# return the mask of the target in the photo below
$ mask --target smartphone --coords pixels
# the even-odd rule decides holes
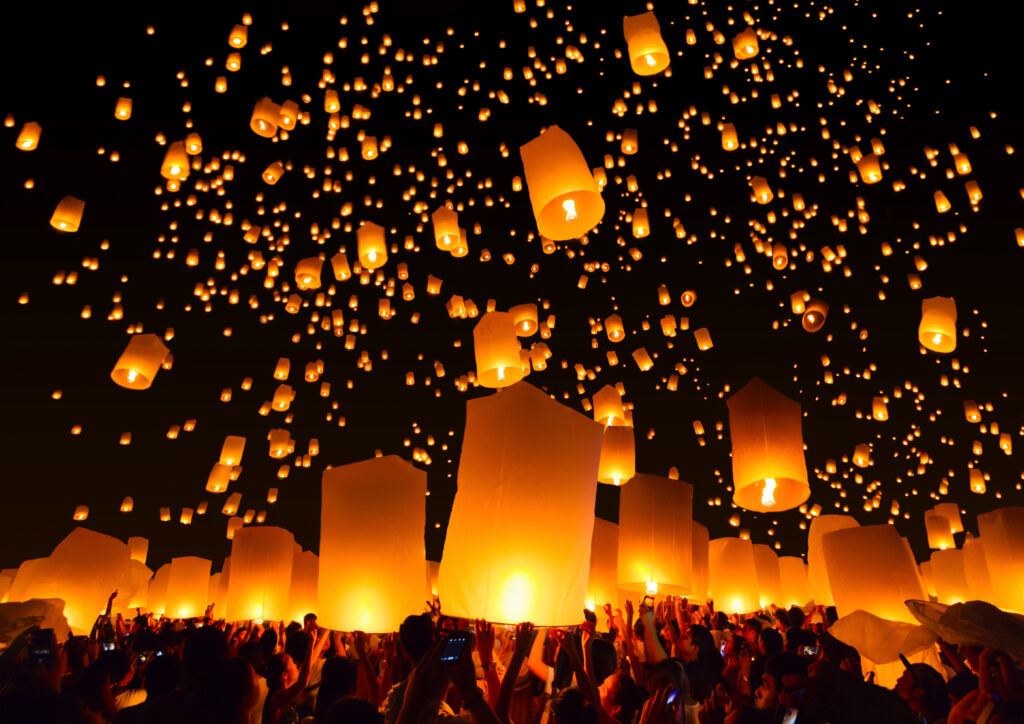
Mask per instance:
[[[646,595],[642,600],[642,605],[648,608],[654,608],[655,604],[655,597],[652,595]]]
[[[669,695],[666,701],[666,705],[672,705],[676,701],[679,691],[678,689],[674,689]]]
[[[102,647],[104,651],[112,651],[115,649],[116,645],[114,642],[103,642]]]
[[[42,663],[49,667],[53,662],[53,656],[54,634],[53,629],[48,628],[46,629],[40,629],[31,634],[29,642],[29,654],[33,663]]]
[[[723,642],[721,645],[720,650],[720,654],[724,656],[726,648],[727,642]]]
[[[808,657],[815,658],[819,655],[820,651],[820,646],[816,645],[805,645],[800,648],[800,655],[804,657]]]
[[[469,639],[468,632],[460,631],[455,631],[447,636],[443,650],[440,659],[443,663],[449,664],[453,664],[459,660],[466,645]]]
[[[798,710],[793,708],[788,708],[785,712],[779,724],[795,724],[797,720],[798,714]]]

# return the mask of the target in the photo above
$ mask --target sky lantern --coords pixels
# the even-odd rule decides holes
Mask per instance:
[[[172,565],[172,563],[168,562],[159,568],[149,582],[147,593],[147,612],[159,615],[164,615],[166,608],[166,597]]]
[[[649,235],[650,231],[650,224],[648,218],[647,210],[642,207],[637,207],[632,214],[632,233],[635,238],[643,238]]]
[[[993,602],[993,589],[983,542],[980,537],[967,537],[963,544],[963,567],[970,600],[981,600],[989,602]]]
[[[233,466],[218,462],[213,465],[208,476],[205,489],[209,492],[214,493],[221,493],[226,492],[230,484]]]
[[[934,352],[947,353],[954,351],[956,347],[956,327],[957,313],[955,301],[952,297],[934,297],[922,300],[922,312],[918,332],[918,338],[921,345]]]
[[[625,336],[622,318],[617,314],[612,314],[604,320],[604,326],[606,334],[609,340],[613,342],[620,342]]]
[[[301,260],[296,264],[295,271],[295,278],[297,286],[302,290],[312,290],[319,289],[321,285],[321,276],[323,261],[318,257],[308,257]]]
[[[492,311],[484,314],[474,328],[473,332],[477,379],[482,386],[492,388],[507,387],[521,380],[524,375],[521,365],[520,350],[513,316],[507,312]]]
[[[242,527],[234,532],[231,553],[231,572],[228,583],[225,618],[230,621],[263,620],[275,621],[282,620],[289,615],[289,593],[295,544],[293,535],[285,529],[272,526]]]
[[[643,594],[675,595],[692,593],[694,589],[692,547],[692,510],[693,490],[691,485],[679,480],[641,473],[635,476],[628,487],[623,488],[620,496],[618,566],[618,586],[623,589]]]
[[[78,232],[85,206],[85,202],[72,196],[64,196],[58,204],[53,213],[50,220],[51,227],[60,231],[71,232]]]
[[[200,154],[203,149],[201,136],[197,132],[192,132],[187,134],[185,140],[185,149],[187,154],[193,156]]]
[[[132,112],[132,98],[120,97],[116,100],[114,116],[119,120],[126,120],[130,119]]]
[[[265,138],[271,138],[276,134],[278,125],[280,118],[280,107],[267,97],[263,97],[256,102],[250,121],[250,128],[258,135]]]
[[[231,47],[239,49],[244,47],[247,43],[247,26],[243,24],[236,24],[232,29],[229,35],[228,42]]]
[[[662,37],[659,23],[653,11],[633,16],[623,16],[623,32],[626,42],[631,67],[634,73],[641,76],[653,75],[663,71],[670,66],[670,54]]]
[[[807,574],[809,584],[813,598],[816,604],[828,606],[835,603],[831,590],[828,570],[826,566],[822,541],[824,535],[833,531],[856,527],[858,523],[852,516],[844,515],[821,515],[812,517],[808,533]]]
[[[143,537],[129,537],[126,542],[129,550],[129,554],[132,559],[145,564],[147,559],[148,554],[149,540]]]
[[[938,550],[942,550],[951,549],[956,547],[950,527],[949,521],[945,516],[926,513],[924,519],[929,549]]]
[[[965,575],[964,555],[962,550],[952,549],[935,551],[930,557],[931,571],[935,586],[937,599],[941,603],[950,604],[961,603],[971,599]]]
[[[78,521],[82,521],[88,519],[89,510],[88,506],[84,505],[79,505],[78,507],[77,505],[73,514],[73,520]]]
[[[540,390],[523,381],[496,394],[468,401],[457,491],[452,508],[439,575],[439,594],[444,614],[468,618],[484,618],[499,624],[530,620],[540,626],[566,625],[579,620],[585,600],[602,432],[601,426],[549,397]],[[529,510],[528,516],[509,516],[508,510]]]
[[[803,447],[801,406],[757,378],[753,379],[728,399],[734,489],[733,500],[739,507],[759,512],[787,510],[798,506],[810,496]]]
[[[525,337],[532,336],[539,329],[537,306],[535,303],[527,303],[514,306],[509,309],[509,313],[512,315],[516,330],[517,337]]]
[[[917,622],[903,602],[909,599],[926,599],[926,594],[909,546],[893,526],[882,524],[836,530],[822,536],[821,542],[831,590],[839,616],[843,617],[859,609],[892,621]]]
[[[294,554],[290,589],[289,608],[289,617],[291,621],[302,622],[305,614],[318,611],[318,583],[319,557],[313,551],[302,551],[297,549]]]
[[[437,248],[446,251],[451,251],[459,244],[460,236],[457,213],[446,205],[441,205],[431,216],[434,231],[435,241]]]
[[[600,611],[605,603],[612,603],[614,609],[618,603],[618,579],[617,575],[618,555],[619,525],[606,520],[595,517],[591,545],[590,564],[586,594],[585,607],[592,611]],[[607,630],[603,616],[598,615],[598,627]]]
[[[813,598],[807,574],[807,565],[799,556],[780,556],[778,560],[780,576],[780,583],[781,599],[774,602],[778,606],[786,608],[793,606],[805,607]]]
[[[1008,611],[1024,613],[1024,547],[1020,544],[1024,539],[1024,505],[1001,508],[978,516],[979,538],[984,541],[984,551],[991,583],[993,596],[989,603]]]
[[[166,179],[180,181],[188,177],[190,170],[190,160],[185,145],[183,141],[176,141],[169,144],[161,165],[160,174]]]
[[[321,519],[319,595],[318,617],[321,625],[336,630],[382,633],[395,631],[406,616],[423,609],[424,544],[426,473],[398,456],[388,455],[328,469],[323,473]],[[382,500],[387,500],[387,516],[376,515]],[[365,544],[368,540],[374,540],[372,547]]]
[[[387,261],[388,256],[385,238],[385,230],[382,226],[366,221],[357,231],[358,257],[361,265],[366,269],[372,270],[383,266]]]
[[[802,316],[801,323],[805,331],[812,333],[819,331],[823,326],[828,314],[829,305],[821,299],[812,298],[806,302]]]
[[[28,122],[23,125],[16,140],[15,144],[18,149],[24,151],[31,151],[37,148],[41,134],[41,127],[38,123],[32,122]]]
[[[625,415],[621,396],[617,389],[611,385],[606,385],[592,396],[593,413],[595,421],[607,426],[616,425],[625,425]]]
[[[120,386],[134,390],[144,390],[149,388],[170,351],[156,334],[136,334],[131,336],[127,345],[117,361],[111,373],[111,379]]]
[[[240,465],[243,454],[246,440],[243,436],[228,435],[225,438],[221,449],[219,463],[229,466]]]
[[[624,155],[629,155],[635,154],[638,150],[638,137],[637,130],[632,128],[626,128],[621,135],[620,149]]]
[[[709,541],[709,598],[714,601],[715,609],[730,614],[745,614],[760,610],[757,574],[752,545],[749,540],[741,538],[718,538]]]
[[[707,527],[694,520],[691,522],[692,534],[691,544],[693,575],[693,589],[691,597],[695,602],[704,603],[708,598],[709,568],[709,535]]]
[[[964,528],[961,519],[959,505],[955,503],[940,503],[931,508],[932,513],[943,516],[947,519],[951,533],[955,534],[963,532]]]
[[[768,608],[770,604],[780,605],[783,597],[782,589],[781,570],[779,558],[769,545],[763,544],[754,544],[752,548],[757,575],[760,608]]]
[[[763,205],[768,203],[775,197],[766,179],[760,176],[754,176],[750,181],[755,201],[759,204]]]
[[[187,556],[172,558],[165,601],[165,617],[186,619],[204,616],[208,600],[208,589],[210,578],[211,561],[200,557]]]
[[[737,132],[734,124],[730,123],[723,123],[721,129],[721,144],[723,149],[729,151],[737,149],[739,145],[738,141]]]
[[[623,485],[631,480],[635,473],[635,440],[633,427],[626,425],[610,425],[605,427],[603,435],[599,468],[597,478],[599,482],[617,486]]]
[[[269,185],[275,185],[285,173],[285,166],[279,161],[274,161],[266,167],[262,174],[262,179]]]
[[[605,204],[597,184],[580,149],[568,134],[556,125],[552,125],[544,132],[520,148],[531,203],[539,232],[544,236],[556,241],[576,238],[587,232],[600,222],[604,214]]]
[[[882,176],[882,172],[878,156],[872,153],[860,158],[856,163],[858,171],[862,181],[867,184],[874,184],[881,180]]]
[[[732,40],[732,45],[735,57],[739,60],[746,60],[757,56],[759,52],[758,37],[754,28],[748,27],[734,36]]]

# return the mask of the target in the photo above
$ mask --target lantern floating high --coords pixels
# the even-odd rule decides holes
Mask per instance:
[[[624,425],[608,425],[604,430],[598,475],[598,482],[619,486],[628,483],[635,475],[635,441],[633,427]]]
[[[527,303],[514,306],[509,309],[509,313],[512,315],[516,330],[517,336],[523,337],[532,336],[539,329],[537,305],[534,303]]]
[[[623,21],[623,32],[627,45],[631,68],[638,75],[644,76],[658,74],[670,66],[670,54],[661,35],[660,25],[653,11],[633,16],[624,16]]]
[[[446,251],[451,251],[459,244],[460,238],[457,213],[446,205],[441,205],[431,216],[437,248]]]
[[[922,300],[922,312],[918,332],[918,338],[921,345],[927,349],[941,353],[948,353],[954,351],[956,347],[956,327],[957,313],[955,301],[952,297],[935,297]]]
[[[385,265],[388,257],[385,239],[385,228],[372,222],[365,222],[357,231],[358,258],[360,263],[365,269],[373,270]]]
[[[120,386],[134,390],[144,390],[149,388],[170,351],[156,334],[134,334],[131,338],[115,365],[111,373],[112,380]]]
[[[480,385],[491,388],[507,387],[521,380],[524,376],[520,356],[520,348],[513,316],[506,312],[491,311],[485,314],[476,325],[473,331],[477,378]]]
[[[65,196],[60,200],[51,217],[50,222],[51,227],[60,231],[71,232],[78,232],[84,210],[85,202],[72,196]]]
[[[280,107],[267,97],[263,97],[256,102],[250,121],[250,127],[257,135],[267,138],[271,138],[276,134],[278,125],[280,120]]]

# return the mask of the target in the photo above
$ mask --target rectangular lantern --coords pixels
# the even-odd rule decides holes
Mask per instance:
[[[1024,529],[1024,505],[1001,508],[978,516],[979,535],[984,541],[984,550],[993,592],[992,604],[1007,611],[1024,613]]]
[[[781,601],[776,602],[778,606],[786,608],[797,606],[803,608],[811,601],[812,596],[807,574],[807,566],[800,557],[792,556],[784,556],[778,558],[780,573],[781,593],[782,597]]]
[[[600,611],[605,603],[612,603],[613,607],[618,607],[617,581],[619,525],[606,520],[595,518],[592,537],[590,563],[585,606],[592,611]],[[598,626],[603,628],[604,616],[598,615]]]
[[[158,569],[149,583],[147,599],[148,612],[158,615],[165,615],[167,593],[172,563],[166,563]]]
[[[690,597],[693,602],[702,604],[708,600],[709,570],[709,533],[706,527],[696,521],[692,521],[692,557],[694,589]]]
[[[618,587],[634,592],[687,595],[694,591],[692,552],[692,508],[693,490],[691,485],[683,481],[640,473],[621,489],[619,518]]]
[[[439,596],[445,614],[467,618],[480,618],[499,623],[530,621],[539,626],[578,624],[585,600],[603,426],[558,403],[529,383],[520,382],[497,393],[469,401],[458,478],[458,490],[453,503],[439,575]],[[523,515],[509,515],[510,510],[522,511]]]
[[[304,616],[308,613],[315,613],[318,609],[318,595],[317,591],[318,581],[319,559],[315,552],[298,549],[295,553],[293,560],[289,607],[291,621],[302,623]]]
[[[204,616],[206,606],[210,603],[208,592],[211,564],[211,560],[192,556],[172,558],[165,601],[165,617],[185,619]]]
[[[822,544],[822,539],[825,534],[837,530],[857,527],[858,523],[852,516],[842,515],[821,515],[812,517],[808,533],[807,576],[814,602],[818,605],[830,606],[835,604],[830,585]]]
[[[289,595],[295,544],[293,535],[285,529],[272,526],[258,526],[249,528],[240,528],[234,532],[231,553],[231,574],[228,582],[225,618],[229,621],[262,620],[279,621],[288,616]]]
[[[709,542],[709,596],[714,602],[716,610],[731,614],[744,614],[756,611],[760,608],[757,574],[752,545],[749,540],[740,538],[719,538]]]
[[[951,605],[955,603],[960,603],[970,600],[967,582],[965,576],[964,555],[962,550],[953,549],[935,551],[931,556],[930,563],[938,602]]]
[[[781,568],[778,557],[769,545],[756,543],[753,547],[753,553],[758,579],[759,600],[761,608],[767,608],[772,604],[781,606],[782,595]]]

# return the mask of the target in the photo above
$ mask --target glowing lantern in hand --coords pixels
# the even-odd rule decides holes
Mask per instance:
[[[165,601],[165,617],[185,619],[203,616],[209,602],[208,598],[211,564],[210,560],[192,556],[172,558]]]
[[[964,602],[970,599],[969,591],[965,575],[964,555],[963,550],[953,549],[935,551],[931,556],[931,570],[935,586],[937,599],[940,603],[951,604]]]
[[[603,217],[605,206],[597,184],[581,151],[568,134],[555,124],[520,148],[530,199],[538,229],[542,235],[556,241],[576,238],[592,229]]]
[[[306,613],[314,613],[319,609],[318,600],[318,583],[319,557],[311,551],[303,551],[297,550],[294,555],[289,600],[290,620],[301,623]]]
[[[225,618],[230,621],[257,620],[282,620],[288,615],[289,593],[295,545],[294,536],[286,529],[270,526],[258,526],[247,528],[240,528],[234,532],[231,554],[231,569],[228,585]]]
[[[954,351],[956,347],[956,327],[957,313],[955,301],[952,297],[935,297],[922,300],[922,314],[918,332],[919,344],[930,350],[941,353],[948,353]]]
[[[626,41],[631,67],[634,73],[644,76],[657,74],[668,68],[670,61],[669,52],[660,32],[660,26],[655,15],[652,11],[633,16],[624,16],[623,21],[623,33]]]
[[[621,491],[619,518],[618,581],[619,588],[642,593],[657,592],[661,594],[691,594],[694,590],[692,511],[693,490],[691,485],[682,481],[640,473]]]
[[[730,614],[739,614],[750,613],[760,609],[756,567],[754,560],[752,545],[749,540],[738,538],[719,538],[709,542],[709,598],[714,601],[715,609]]]
[[[423,607],[424,542],[426,474],[398,456],[385,456],[325,470],[323,477],[322,491],[319,593],[319,624],[334,630],[378,632],[395,631],[406,616],[419,612]],[[374,515],[382,500],[387,500],[387,516]],[[375,545],[367,546],[367,540],[373,540]]]
[[[383,227],[372,222],[365,222],[357,231],[358,257],[361,265],[366,269],[372,270],[383,266],[386,262],[388,257],[385,239],[385,231]]]
[[[117,361],[111,373],[112,380],[117,384],[128,389],[137,390],[148,389],[169,353],[168,349],[156,334],[136,334],[131,337],[128,344]]]
[[[732,446],[734,492],[733,499],[736,504],[745,509],[761,512],[787,510],[802,504],[810,495],[803,449],[801,408],[799,403],[788,398],[755,377],[745,386],[728,399],[730,435]]]
[[[528,383],[520,383],[493,395],[469,401],[458,478],[458,490],[453,503],[439,575],[439,597],[446,615],[508,623],[530,620],[541,626],[564,625],[578,620],[585,601],[602,426],[562,405]]]
[[[74,197],[70,196],[64,196],[58,204],[50,220],[51,227],[60,231],[71,232],[76,232],[79,228],[84,210],[85,202]]]
[[[834,605],[835,601],[832,595],[828,571],[826,566],[822,541],[824,535],[833,531],[856,527],[858,523],[852,516],[840,515],[821,515],[812,518],[808,533],[807,575],[813,598],[816,604],[825,606]]]
[[[479,384],[485,387],[494,388],[507,387],[521,380],[524,375],[520,361],[520,348],[512,315],[506,312],[487,312],[474,327],[474,350]]]

